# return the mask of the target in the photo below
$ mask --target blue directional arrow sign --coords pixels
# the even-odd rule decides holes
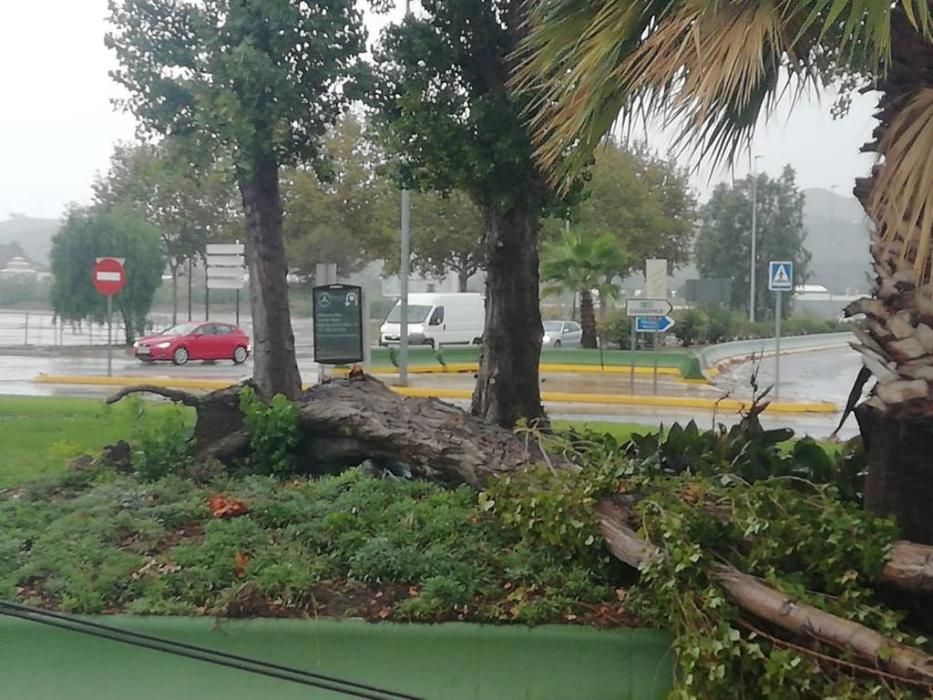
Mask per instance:
[[[666,315],[664,316],[637,316],[635,319],[635,330],[639,333],[654,333],[665,332],[671,329],[675,324],[675,320]]]

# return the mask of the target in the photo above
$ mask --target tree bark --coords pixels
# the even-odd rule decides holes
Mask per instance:
[[[933,516],[930,511],[933,500],[933,480],[930,457],[933,452],[933,425],[928,418],[911,418],[888,414],[870,405],[863,405],[855,409],[869,467],[865,485],[865,504],[867,509],[876,514],[895,517],[902,534],[908,540],[925,544],[933,544]]]
[[[239,184],[246,219],[248,264],[250,275],[251,306],[253,327],[252,349],[255,382],[261,395],[269,397],[280,393],[292,399],[300,393],[301,381],[296,359],[295,344],[288,302],[287,271],[282,225],[282,214],[278,166],[273,160],[257,158],[249,172],[239,174]]]
[[[296,399],[302,435],[306,446],[306,461],[313,471],[325,466],[327,471],[359,465],[368,459],[385,466],[405,463],[413,475],[453,484],[467,484],[480,489],[494,476],[511,473],[533,462],[547,461],[554,468],[566,466],[564,459],[547,456],[533,435],[521,436],[478,419],[458,408],[435,399],[403,398],[376,379],[364,375],[318,385],[303,393]],[[147,385],[125,388],[107,400],[112,404],[132,393],[143,392],[156,394],[195,408],[198,414],[195,432],[198,459],[216,458],[228,463],[248,455],[249,438],[238,405],[239,385],[201,396]]]
[[[581,344],[583,348],[590,349],[597,349],[597,325],[595,315],[594,302],[592,293],[589,289],[580,290],[580,312],[582,332],[582,337]]]
[[[866,507],[877,514],[893,515],[907,538],[926,544],[933,544],[933,519],[929,514],[933,485],[933,470],[929,469],[929,456],[933,443],[933,426],[929,423],[933,412],[933,331],[933,297],[925,287],[929,273],[919,280],[912,269],[916,250],[899,251],[904,239],[897,236],[888,249],[882,241],[888,231],[874,228],[871,249],[875,274],[872,296],[847,307],[847,314],[866,313],[865,328],[856,330],[859,340],[854,346],[863,354],[864,362],[877,380],[871,396],[856,412],[867,455]],[[885,136],[891,124],[916,90],[933,87],[933,46],[910,23],[900,6],[892,11],[891,63],[888,71],[878,82],[877,89],[881,91],[872,142],[861,150],[885,156]],[[854,193],[870,216],[874,190],[884,162],[873,169],[871,177],[857,179]]]
[[[473,414],[488,422],[511,429],[520,419],[543,422],[546,418],[541,404],[538,368],[543,334],[539,300],[539,282],[537,241],[539,224],[537,204],[529,196],[506,211],[492,205],[484,208],[486,263],[486,308],[483,352],[472,404]]]

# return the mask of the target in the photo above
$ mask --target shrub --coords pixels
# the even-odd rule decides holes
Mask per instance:
[[[252,465],[258,472],[285,475],[297,473],[299,467],[298,452],[301,440],[298,410],[295,404],[282,395],[276,395],[269,404],[263,403],[249,387],[240,392],[240,406],[249,435],[252,454]]]
[[[141,399],[132,404],[135,415],[134,429],[132,435],[132,465],[143,480],[152,481],[159,479],[169,474],[180,473],[189,467],[192,454],[192,431],[187,415],[183,409],[175,405],[168,406],[156,413],[147,412],[145,404]]]
[[[676,321],[673,332],[676,337],[680,340],[683,346],[688,347],[696,343],[706,341],[708,332],[708,317],[701,309],[689,309],[684,312],[677,314]]]

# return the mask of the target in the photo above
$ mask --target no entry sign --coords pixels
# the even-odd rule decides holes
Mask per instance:
[[[126,283],[126,274],[122,259],[108,257],[97,259],[93,269],[92,280],[95,288],[99,294],[110,297],[119,293],[124,287]]]

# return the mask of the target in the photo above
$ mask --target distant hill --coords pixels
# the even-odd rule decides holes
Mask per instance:
[[[0,222],[0,246],[14,244],[18,244],[27,257],[44,266],[48,266],[52,238],[62,226],[62,221],[54,219],[43,219],[17,215],[12,215],[10,219]]]
[[[854,288],[862,292],[868,292],[868,275],[870,271],[869,232],[867,221],[860,203],[851,196],[842,196],[826,189],[805,189],[804,223],[807,230],[805,245],[812,255],[810,284],[821,284],[837,294],[845,293],[847,288]]]

